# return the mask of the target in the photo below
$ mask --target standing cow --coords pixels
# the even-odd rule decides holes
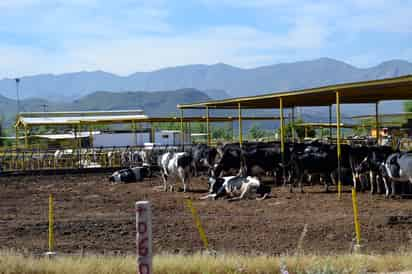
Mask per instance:
[[[386,160],[381,170],[383,174],[383,178],[386,190],[386,196],[389,197],[389,190],[388,181],[391,182],[391,192],[390,196],[396,196],[396,183],[408,183],[406,182],[412,183],[412,153],[401,152],[397,152],[390,155]]]
[[[192,162],[192,154],[185,152],[180,152],[176,153],[172,152],[165,152],[159,159],[159,163],[161,174],[162,179],[164,184],[164,191],[168,190],[173,191],[173,186],[170,182],[170,178],[174,180],[180,179],[183,185],[183,192],[186,192],[188,190],[188,186],[190,182],[190,178]]]

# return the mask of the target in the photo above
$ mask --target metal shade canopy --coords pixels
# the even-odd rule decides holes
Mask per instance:
[[[247,97],[243,97],[221,100],[217,100],[188,104],[180,104],[176,107],[183,109],[197,109],[206,107],[220,109],[237,109],[240,103],[242,109],[251,109],[268,108],[266,109],[280,108],[280,98],[283,98],[283,108],[294,107],[328,106],[336,103],[336,92],[339,91],[341,104],[363,103],[375,103],[379,101],[390,100],[412,99],[412,75],[408,75],[400,77],[369,81],[333,85],[315,88],[267,94]]]

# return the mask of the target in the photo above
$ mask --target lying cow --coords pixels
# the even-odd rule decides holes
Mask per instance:
[[[145,177],[149,174],[149,170],[147,167],[141,168],[143,167],[133,167],[131,168],[123,169],[115,172],[110,176],[109,181],[115,183],[121,183],[119,182],[128,183],[133,182],[142,181],[144,177]]]
[[[202,199],[212,198],[216,200],[221,197],[226,196],[231,197],[230,201],[239,200],[256,196],[257,193],[261,195],[260,199],[256,197],[257,200],[263,200],[269,195],[271,190],[270,187],[264,186],[260,182],[257,177],[253,177],[249,176],[248,177],[234,176],[230,176],[226,177],[209,177],[209,194],[201,198]]]
[[[190,183],[190,179],[192,160],[192,154],[185,152],[180,152],[176,153],[172,152],[165,152],[159,159],[159,163],[161,174],[162,179],[164,184],[164,191],[168,190],[173,191],[173,186],[170,182],[170,179],[176,179],[174,180],[180,179],[183,185],[183,192],[186,192],[188,189],[188,184]]]

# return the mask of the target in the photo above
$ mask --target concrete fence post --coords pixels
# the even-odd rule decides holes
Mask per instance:
[[[152,220],[150,202],[146,201],[140,201],[136,203],[135,207],[136,213],[136,237],[137,259],[137,274],[153,274],[152,267]]]

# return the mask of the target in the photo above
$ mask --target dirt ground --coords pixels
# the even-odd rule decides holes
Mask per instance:
[[[354,232],[351,195],[348,187],[343,195],[342,200],[338,201],[336,193],[324,193],[320,186],[308,186],[305,193],[288,193],[284,187],[273,187],[271,198],[263,201],[247,200],[238,202],[199,200],[206,190],[206,179],[195,179],[192,184],[193,192],[186,194],[181,192],[165,193],[160,190],[160,183],[158,179],[137,183],[112,185],[108,182],[108,174],[90,175],[30,176],[22,177],[0,177],[0,248],[11,248],[36,253],[47,251],[48,207],[48,195],[53,192],[55,199],[55,245],[57,251],[71,253],[83,251],[97,253],[135,253],[135,223],[134,202],[147,199],[153,203],[153,220],[154,252],[193,252],[202,249],[202,243],[191,215],[184,201],[184,197],[191,197],[199,213],[211,247],[218,251],[242,253],[287,254],[295,253],[298,246],[306,253],[326,254],[345,253],[349,252],[353,243]],[[412,200],[392,199],[361,193],[358,195],[363,249],[369,253],[383,253],[402,250],[412,250],[412,223],[398,224],[388,223],[389,216],[412,216]]]

